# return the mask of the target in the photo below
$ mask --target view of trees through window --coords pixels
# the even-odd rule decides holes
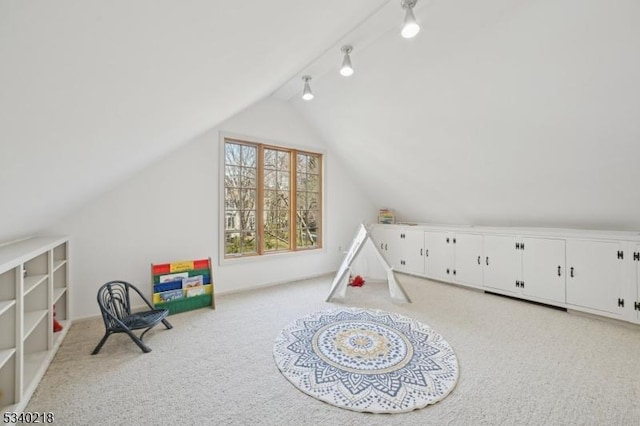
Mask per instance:
[[[229,139],[225,139],[224,192],[225,256],[229,257],[265,254],[275,252],[321,248],[321,208],[322,158],[320,154]]]

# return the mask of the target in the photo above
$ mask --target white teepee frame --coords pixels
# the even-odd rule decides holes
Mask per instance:
[[[412,303],[404,289],[397,280],[393,269],[384,258],[379,251],[377,247],[373,242],[369,233],[365,225],[361,224],[359,227],[358,232],[351,245],[332,283],[330,293],[326,300],[328,302],[334,299],[340,299],[344,300],[346,296],[346,291],[350,274],[352,262],[359,253],[366,243],[370,244],[373,248],[377,259],[379,260],[386,272],[390,296],[392,300],[399,302]]]

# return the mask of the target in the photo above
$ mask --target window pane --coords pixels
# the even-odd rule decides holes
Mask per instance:
[[[289,172],[285,172],[279,171],[277,174],[277,188],[283,190],[288,190],[289,188],[290,175]]]
[[[252,189],[241,189],[240,192],[240,205],[243,210],[251,210],[255,209],[256,203],[256,191]]]
[[[257,148],[253,146],[242,145],[241,154],[241,164],[246,167],[250,167],[255,168],[256,164]]]
[[[277,191],[277,199],[276,208],[279,210],[286,210],[288,211],[290,203],[289,202],[289,192],[279,191]]]
[[[298,173],[296,181],[297,189],[297,190],[302,191],[306,191],[306,177],[307,175],[303,173]]]
[[[236,231],[240,230],[240,221],[239,217],[240,213],[236,210],[230,210],[226,212],[225,231]]]
[[[240,201],[240,190],[231,188],[227,188],[225,191],[225,209],[231,210],[235,210],[241,208]]]
[[[264,175],[264,187],[268,189],[276,189],[276,171],[272,170],[265,170]]]
[[[242,253],[257,253],[257,241],[255,237],[255,233],[248,232],[244,232],[242,235]]]
[[[241,253],[240,246],[240,233],[227,233],[225,237],[225,253],[230,254],[237,254]]]
[[[225,164],[230,165],[240,165],[241,149],[241,145],[237,144],[229,143],[225,143]]]
[[[281,151],[277,151],[277,166],[278,170],[289,171],[290,159],[290,153],[288,152]]]
[[[297,172],[300,173],[306,173],[307,171],[307,161],[308,157],[304,154],[298,154],[297,157]]]
[[[296,209],[299,210],[304,210],[308,208],[307,203],[307,197],[306,192],[297,191],[297,204]]]
[[[319,184],[319,176],[317,175],[313,175],[309,174],[307,175],[306,176],[306,188],[308,191],[312,191],[319,192],[320,189]]]
[[[308,164],[308,170],[307,168],[308,173],[315,174],[320,174],[321,166],[321,160],[320,156],[313,155],[309,155],[307,158]]]
[[[252,168],[242,168],[241,173],[241,187],[246,188],[256,188],[256,169]]]
[[[264,149],[264,168],[267,169],[275,170],[276,168],[276,159],[277,155],[276,151],[268,149]]]
[[[234,166],[225,166],[225,187],[240,187],[241,175],[241,168]]]
[[[274,210],[276,209],[277,199],[277,192],[273,190],[265,190],[264,193],[264,207],[265,211],[268,210]]]
[[[288,228],[283,228],[279,230],[278,235],[278,249],[282,250],[286,250],[290,249],[289,231]]]
[[[306,195],[307,204],[306,207],[308,209],[319,209],[319,193],[313,192],[307,192]]]

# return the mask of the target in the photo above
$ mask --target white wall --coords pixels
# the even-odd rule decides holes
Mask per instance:
[[[150,295],[150,264],[194,258],[212,257],[214,267],[214,278],[217,294],[319,275],[334,271],[342,258],[337,247],[348,247],[361,221],[375,218],[374,208],[354,185],[345,169],[330,152],[326,152],[324,143],[288,103],[273,100],[258,103],[197,138],[169,156],[142,171],[120,186],[48,229],[47,233],[70,235],[71,241],[71,293],[73,318],[80,318],[99,314],[96,298],[97,288],[106,281],[120,279],[131,281]],[[250,136],[293,146],[302,146],[325,152],[325,187],[324,250],[264,257],[250,261],[242,260],[218,265],[219,237],[219,132]]]

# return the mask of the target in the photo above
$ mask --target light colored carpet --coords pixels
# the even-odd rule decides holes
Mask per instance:
[[[145,355],[126,335],[111,336],[97,357],[89,355],[104,332],[100,319],[75,323],[26,409],[32,412],[53,411],[60,425],[202,425],[480,425],[540,425],[544,424],[617,425],[637,424],[640,414],[640,327],[585,317],[401,274],[399,278],[414,303],[394,304],[388,296],[386,283],[368,282],[361,288],[347,288],[347,303],[325,303],[332,276],[259,290],[216,297],[217,310],[201,309],[172,316],[173,330],[158,327],[144,337],[153,351]],[[461,372],[456,387],[443,401],[420,410],[394,415],[357,413],[332,406],[300,392],[281,375],[273,360],[273,342],[283,326],[311,312],[341,306],[352,306],[397,312],[427,324],[444,336],[456,352]]]

